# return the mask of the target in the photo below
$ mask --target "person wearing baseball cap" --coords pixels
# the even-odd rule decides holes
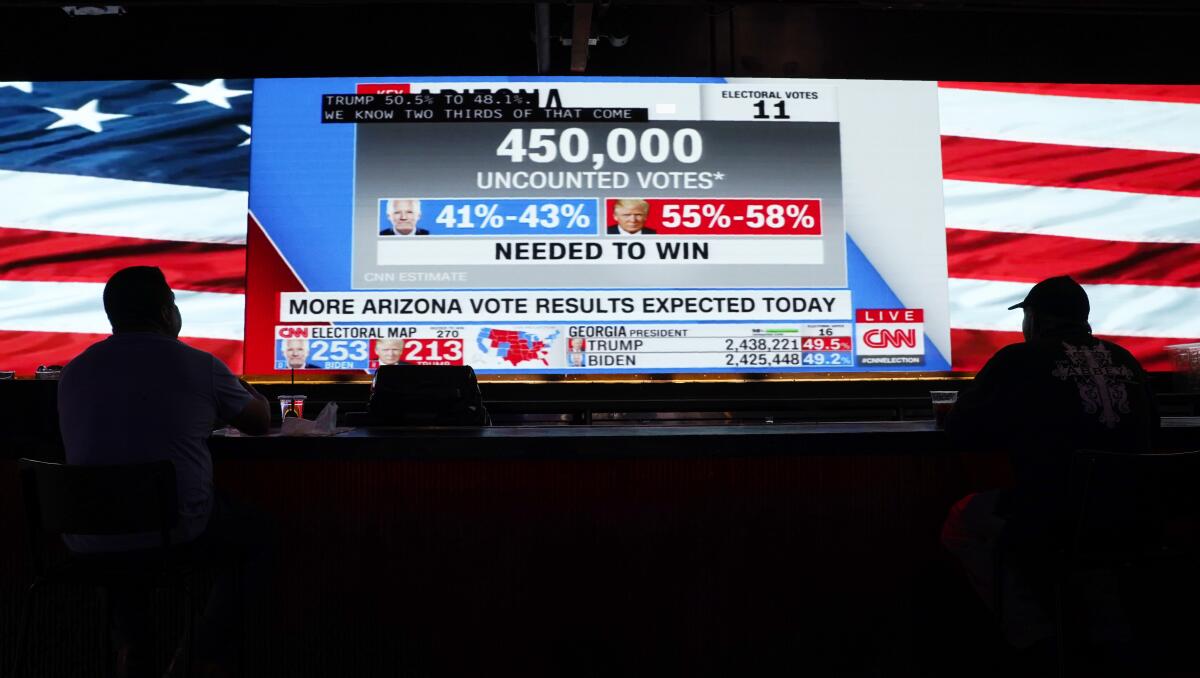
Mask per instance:
[[[1021,301],[1007,308],[1023,311],[1022,332],[1025,341],[1001,348],[984,366],[958,399],[946,420],[946,430],[957,447],[968,450],[1000,449],[1009,453],[1015,481],[1013,487],[970,494],[954,505],[942,529],[942,543],[963,562],[972,584],[987,604],[994,603],[997,585],[1003,596],[1001,625],[1009,642],[1035,662],[1053,660],[1056,628],[1038,591],[1046,575],[1036,567],[1006,566],[1001,573],[995,569],[997,543],[1022,557],[1006,558],[1006,562],[1037,562],[1037,556],[1055,552],[1068,533],[1067,487],[1072,453],[1080,448],[1139,454],[1150,450],[1160,420],[1147,375],[1134,356],[1115,343],[1094,337],[1089,322],[1091,307],[1086,290],[1070,276],[1056,276],[1035,284]],[[1092,595],[1093,614],[1118,620],[1114,623],[1099,625],[1091,640],[1114,651],[1111,661],[1119,663],[1133,640],[1119,613],[1112,616],[1114,599]]]
[[[1027,342],[1035,337],[1043,335],[1046,329],[1059,328],[1065,329],[1071,327],[1091,335],[1091,329],[1087,319],[1090,313],[1090,302],[1084,288],[1069,276],[1057,276],[1039,282],[1032,288],[1023,301],[1008,307],[1009,310],[1021,309],[1026,310],[1021,330]]]

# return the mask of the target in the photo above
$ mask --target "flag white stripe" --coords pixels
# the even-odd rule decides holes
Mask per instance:
[[[1200,198],[1132,193],[1076,188],[1028,186],[956,180],[943,180],[946,223],[952,228],[1138,242],[1200,243]]]
[[[1200,153],[1200,104],[1091,98],[944,88],[939,88],[940,127],[943,135],[1027,142],[1192,153]]]
[[[109,333],[111,328],[103,309],[103,283],[0,281],[0,330],[87,333]],[[236,294],[176,290],[176,298],[183,320],[182,337],[225,339],[242,341],[244,337],[244,295]]]
[[[136,238],[193,242],[242,244],[246,243],[247,192],[221,189],[60,174],[0,170],[0,226],[38,230]]]
[[[1200,288],[1130,285],[1083,285],[1089,296],[1092,311],[1090,320],[1094,333],[1110,335],[1158,337],[1200,337]],[[964,279],[950,279],[950,315],[953,327],[959,329],[1020,332],[1023,314],[1020,310],[1009,311],[1008,307],[1023,300],[1032,285],[1025,283]]]

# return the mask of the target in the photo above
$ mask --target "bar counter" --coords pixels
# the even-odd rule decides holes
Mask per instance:
[[[779,668],[803,666],[811,675],[947,675],[910,654],[929,637],[950,644],[988,635],[990,623],[938,539],[949,506],[967,493],[1008,482],[1005,454],[956,450],[930,420],[890,422],[654,425],[607,424],[470,428],[361,428],[322,438],[216,436],[210,440],[217,488],[267,515],[275,526],[275,604],[254,603],[249,608],[247,674],[264,678],[316,678],[329,675],[414,676],[519,675],[534,678],[574,675],[779,675]],[[0,466],[0,635],[13,633],[22,587],[31,580],[14,458],[33,455],[29,448],[5,444]],[[93,675],[100,656],[98,606],[88,594],[59,592],[47,603],[49,619],[35,641],[35,656],[71,658],[62,675]],[[1200,417],[1165,418],[1159,449],[1200,448]],[[944,647],[920,655],[941,660]]]
[[[361,427],[324,437],[287,437],[276,434],[264,437],[214,435],[209,446],[216,458],[293,458],[480,459],[513,458],[545,459],[652,458],[829,454],[833,452],[863,453],[872,450],[924,453],[948,451],[948,438],[929,421],[798,424],[660,425],[520,426],[468,427]]]
[[[677,424],[637,425],[442,427],[360,427],[324,437],[285,437],[277,434],[260,437],[214,435],[209,446],[216,458],[271,459],[547,459],[551,460],[710,457],[740,457],[845,454],[928,454],[954,451],[947,435],[928,420],[907,421],[758,424]],[[1200,417],[1164,417],[1157,445],[1162,451],[1200,448]]]

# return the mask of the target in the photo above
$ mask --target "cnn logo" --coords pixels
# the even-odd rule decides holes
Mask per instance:
[[[911,356],[922,356],[924,352],[924,316],[923,309],[857,309],[856,314],[856,352],[860,357]]]
[[[866,346],[873,349],[904,348],[916,349],[918,344],[918,333],[916,329],[894,329],[872,328],[864,332],[861,343]]]
[[[282,327],[277,330],[278,338],[282,338],[286,339],[293,338],[309,338],[309,328],[305,327]]]

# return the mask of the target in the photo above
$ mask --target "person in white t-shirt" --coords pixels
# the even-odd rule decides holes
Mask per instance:
[[[218,358],[178,341],[182,319],[172,291],[159,268],[140,266],[119,270],[104,286],[103,302],[114,334],[87,349],[64,367],[58,389],[58,407],[67,463],[85,465],[122,464],[170,459],[175,465],[180,520],[170,535],[173,544],[195,542],[195,546],[242,567],[248,591],[260,577],[268,529],[259,514],[213,491],[212,460],[206,441],[216,426],[227,423],[250,435],[266,433],[271,411],[267,399],[245,382],[238,380]],[[149,590],[112,590],[115,635],[119,674],[149,675]],[[205,619],[197,632],[200,658],[210,663],[217,675],[229,664],[228,649],[237,646],[230,630],[242,628],[232,617],[240,613],[233,577],[218,571]],[[67,535],[64,542],[75,553],[126,551],[157,547],[161,539],[158,533],[103,536]]]

